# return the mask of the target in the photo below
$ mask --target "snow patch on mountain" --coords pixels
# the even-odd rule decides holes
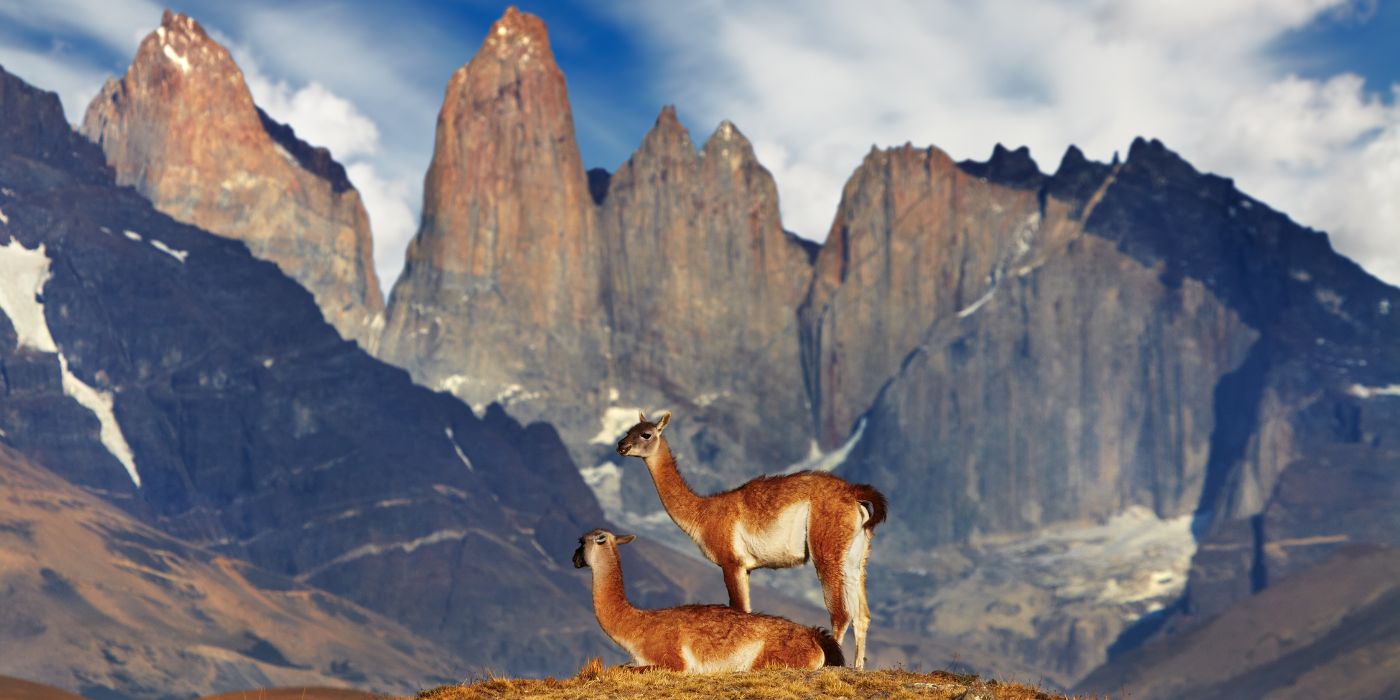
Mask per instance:
[[[17,347],[27,347],[41,352],[56,353],[58,349],[49,331],[44,313],[44,305],[40,298],[44,286],[50,276],[49,261],[43,244],[32,250],[23,247],[18,240],[12,239],[0,248],[0,309],[9,319],[18,337]]]
[[[181,250],[172,248],[161,241],[154,239],[150,239],[150,244],[159,251],[175,259],[180,263],[184,263],[189,255],[188,251]]]
[[[958,318],[966,318],[977,312],[981,307],[991,300],[996,290],[995,285],[971,304],[960,310],[956,314]]]
[[[47,324],[42,296],[44,286],[50,278],[50,261],[42,244],[31,250],[13,239],[0,248],[0,310],[9,318],[17,336],[17,346],[58,355],[63,391],[94,414],[99,419],[101,443],[126,470],[135,485],[141,484],[133,453],[114,414],[114,398],[111,392],[98,390],[79,379],[70,371],[67,358],[59,351]]]
[[[455,435],[450,427],[445,427],[445,433],[446,437],[453,448],[460,461],[466,466],[469,471],[475,471],[474,467],[467,456],[455,440]]]
[[[1365,399],[1388,396],[1400,396],[1400,384],[1394,384],[1383,386],[1366,386],[1358,384],[1353,384],[1348,389],[1348,393],[1358,398]]]
[[[1141,608],[1128,613],[1134,617],[1160,609],[1183,593],[1191,559],[1196,549],[1196,541],[1191,532],[1192,515],[1160,520],[1149,508],[1135,505],[1101,524],[1082,526],[1060,526],[1049,528],[1039,536],[992,548],[1010,561],[1020,561],[1025,578],[1054,592],[1056,597],[1066,600],[1094,600],[1099,602]]]
[[[98,418],[100,426],[100,440],[112,456],[118,460],[126,470],[132,481],[138,487],[142,486],[132,451],[115,416],[114,409],[114,397],[111,392],[98,390],[80,380],[70,371],[66,357],[60,353],[59,358],[62,375],[62,386],[65,393],[90,411]]]
[[[180,54],[169,44],[163,44],[163,52],[165,56],[179,67],[182,73],[187,74],[191,71],[191,66],[187,58]]]
[[[862,437],[866,426],[866,418],[861,418],[857,425],[856,429],[842,445],[830,451],[822,452],[815,440],[811,444],[808,456],[802,460],[786,467],[780,473],[789,474],[801,471],[813,471],[830,472],[842,465],[849,456],[850,452]]]
[[[453,374],[439,381],[436,389],[454,394],[469,382],[470,378],[464,374]]]
[[[580,468],[580,474],[609,518],[615,518],[622,511],[621,484],[622,471],[620,467],[610,462],[604,462],[592,467]]]
[[[600,418],[600,431],[589,440],[589,444],[608,444],[618,441],[627,430],[637,423],[640,411],[635,407],[618,407],[614,406],[606,408]]]
[[[353,549],[316,568],[297,576],[297,580],[304,581],[313,576],[332,567],[369,556],[375,556],[388,552],[398,551],[408,554],[422,547],[438,543],[465,539],[470,533],[464,530],[440,530],[421,537],[406,541],[384,544],[367,544]]]

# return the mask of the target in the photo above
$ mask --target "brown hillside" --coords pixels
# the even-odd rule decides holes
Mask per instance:
[[[187,697],[240,687],[349,685],[406,693],[456,676],[457,661],[396,624],[334,596],[159,533],[0,444],[0,673],[37,679],[96,697],[168,698]],[[0,700],[31,697],[0,683]],[[39,694],[32,698],[72,698],[67,695]]]
[[[51,686],[24,680],[8,676],[0,676],[0,698],[7,700],[82,700],[78,696]]]
[[[1187,698],[1194,700],[1345,698],[1353,700],[1385,700],[1400,697],[1400,549],[1356,547],[1344,550],[1315,567],[1291,577],[1224,612],[1206,624],[1179,635],[1163,639],[1129,653],[1092,673],[1078,688],[1081,692],[1108,692],[1140,700]]]
[[[339,688],[315,687],[288,687],[290,688],[258,689],[231,692],[205,697],[200,700],[377,700],[387,696]]]

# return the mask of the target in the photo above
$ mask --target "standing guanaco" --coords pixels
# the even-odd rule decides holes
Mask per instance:
[[[750,612],[749,571],[756,568],[789,568],[813,560],[822,587],[835,638],[839,642],[853,622],[855,643],[855,667],[864,668],[870,614],[865,591],[865,572],[874,528],[886,518],[885,496],[869,485],[853,484],[830,474],[814,472],[758,477],[732,490],[708,496],[696,495],[680,474],[663,433],[672,415],[666,411],[653,423],[643,414],[618,444],[619,455],[640,457],[648,468],[662,502],[671,518],[698,546],[703,554],[722,569],[732,608]]]

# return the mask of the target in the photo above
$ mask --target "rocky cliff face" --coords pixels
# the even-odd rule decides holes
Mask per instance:
[[[824,447],[832,447],[844,440],[881,387],[895,373],[935,319],[952,317],[977,305],[1001,280],[1010,264],[1024,254],[1040,228],[1050,229],[1056,222],[1044,222],[1035,189],[996,185],[962,171],[946,154],[934,148],[918,149],[907,147],[871,152],[848,182],[828,237],[817,257],[814,280],[802,307],[803,361],[819,439]]]
[[[439,117],[434,156],[426,181],[422,227],[410,246],[404,271],[391,294],[381,356],[408,368],[421,383],[450,390],[475,405],[512,397],[520,411],[539,416],[540,405],[526,406],[521,394],[568,395],[606,384],[608,366],[594,207],[577,147],[564,77],[555,63],[542,21],[511,8],[491,29],[473,60],[452,75]]]
[[[909,213],[895,200],[880,213],[910,228],[868,232],[870,254],[844,223],[819,263],[833,266],[846,247],[853,264],[809,336],[817,340],[816,386],[832,418],[846,419],[831,394],[857,380],[880,391],[870,396],[869,424],[845,465],[847,475],[880,483],[905,483],[893,504],[909,515],[899,524],[923,546],[972,540],[984,535],[1031,531],[1055,522],[1105,519],[1133,505],[1147,506],[1164,519],[1192,513],[1201,499],[1214,424],[1213,390],[1219,379],[1242,364],[1257,332],[1198,278],[1169,278],[1165,262],[1134,259],[1108,236],[1153,236],[1120,228],[1098,236],[1087,227],[1120,179],[1143,167],[1144,150],[1119,168],[1090,163],[1071,150],[1055,175],[1030,184],[974,177],[945,159],[946,191],[910,198]],[[864,341],[885,352],[889,374],[844,358],[849,354],[873,358],[879,351],[860,352]],[[867,202],[866,173],[858,173],[847,192],[850,202]],[[955,204],[945,219],[921,220],[925,210],[947,200]],[[1003,150],[982,168],[995,171],[1015,156]],[[907,149],[866,161],[868,166],[911,156]],[[847,214],[851,222],[870,221],[872,214]],[[909,326],[889,316],[902,313]],[[913,181],[927,181],[918,168]]]
[[[960,166],[1008,192],[988,198],[997,214],[1027,190],[1040,204],[1031,226],[988,229],[993,238],[1024,232],[1003,259],[970,270],[985,286],[981,296],[932,320],[914,344],[896,348],[901,364],[879,389],[842,473],[890,488],[893,518],[886,532],[902,548],[969,543],[974,564],[997,566],[991,546],[1059,522],[1099,521],[1138,506],[1165,520],[1194,517],[1199,544],[1187,579],[1163,561],[1138,563],[1163,573],[1161,605],[1185,593],[1185,603],[1155,617],[1205,619],[1349,542],[1394,543],[1392,519],[1381,512],[1395,501],[1380,476],[1394,460],[1388,428],[1393,378],[1400,376],[1391,308],[1398,293],[1332,252],[1323,235],[1305,230],[1236,190],[1228,180],[1199,173],[1157,142],[1137,141],[1122,165],[1091,164],[1071,150],[1053,177],[1032,178],[1002,150],[990,163]],[[973,643],[1014,653],[1070,683],[1107,658],[1109,648],[1127,648],[1142,638],[1124,623],[1055,627],[1066,606],[1019,598],[1037,610],[1026,626],[964,631]],[[1124,582],[1114,580],[1114,590],[1066,582],[1063,589],[1110,604]],[[949,630],[949,606],[904,615]],[[914,597],[909,566],[894,563],[896,587]],[[936,265],[917,268],[932,276],[953,275],[947,289],[966,287],[961,277]],[[841,295],[884,300],[866,285],[836,292],[838,312]],[[835,367],[816,377],[814,387],[841,375],[837,351]],[[944,235],[945,223],[911,234],[928,238]],[[1322,516],[1329,498],[1347,515]],[[841,252],[844,239],[834,232],[827,249]],[[908,245],[892,234],[890,248]],[[956,572],[949,581],[975,580]]]
[[[638,150],[615,174],[582,171],[563,76],[555,63],[540,19],[511,9],[493,26],[475,57],[452,77],[440,115],[434,160],[427,179],[424,222],[391,297],[381,356],[409,369],[421,383],[451,391],[478,407],[499,399],[518,417],[546,416],[561,429],[572,452],[592,473],[611,509],[625,497],[633,514],[659,508],[644,472],[618,472],[610,444],[639,407],[678,410],[677,446],[703,488],[715,488],[798,461],[809,449],[806,402],[800,379],[795,313],[810,274],[809,249],[781,229],[775,184],[737,128],[725,122],[698,151],[669,107]]]
[[[0,441],[167,532],[302,583],[345,596],[432,638],[470,664],[524,674],[563,673],[588,654],[621,659],[596,627],[585,580],[566,560],[579,533],[606,522],[553,428],[543,423],[523,426],[495,408],[478,417],[456,399],[415,386],[405,372],[374,360],[324,323],[310,295],[271,264],[251,258],[243,245],[173,221],[128,188],[116,186],[98,148],[66,128],[57,99],[0,72],[0,340]],[[649,605],[679,603],[681,587],[643,560],[628,568],[638,603]]]
[[[672,108],[666,107],[635,154],[611,178],[600,212],[612,354],[618,385],[633,403],[673,406],[679,417],[676,443],[688,458],[703,465],[702,488],[715,488],[799,460],[808,449],[806,402],[801,383],[795,310],[807,286],[811,268],[807,249],[781,227],[776,187],[771,174],[756,161],[751,144],[731,123],[723,122],[698,151]],[[638,474],[646,489],[652,488],[644,473]]]
[[[312,291],[326,318],[347,338],[366,344],[379,333],[383,304],[373,261],[369,220],[360,196],[328,152],[300,141],[289,127],[275,122],[254,105],[242,75],[226,49],[210,38],[203,28],[188,16],[167,11],[159,28],[143,39],[128,72],[119,80],[109,80],[87,110],[81,132],[101,146],[120,183],[135,187],[163,212],[179,220],[245,242],[254,255],[275,262],[285,272]]]

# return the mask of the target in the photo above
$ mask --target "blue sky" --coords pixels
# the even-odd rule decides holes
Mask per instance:
[[[824,239],[844,182],[872,145],[935,144],[957,158],[985,158],[995,143],[1028,144],[1044,170],[1053,170],[1066,146],[1075,142],[1094,158],[1109,159],[1138,135],[1158,136],[1201,168],[1234,177],[1242,188],[1306,224],[1329,231],[1338,247],[1392,284],[1400,280],[1400,0],[1341,2],[1330,0],[997,0],[738,2],[711,0],[682,3],[613,1],[516,3],[546,20],[556,57],[567,76],[584,164],[615,169],[638,144],[663,104],[673,103],[699,143],[726,117],[743,130],[778,181],[786,226],[812,239]],[[477,1],[369,3],[196,0],[169,5],[198,19],[234,52],[260,105],[345,161],[371,212],[380,275],[386,287],[398,276],[407,239],[414,233],[438,107],[448,75],[469,59],[507,3]],[[158,25],[162,4],[148,0],[0,0],[0,64],[36,84],[59,92],[74,123],[105,76],[123,73],[140,38]]]

